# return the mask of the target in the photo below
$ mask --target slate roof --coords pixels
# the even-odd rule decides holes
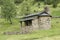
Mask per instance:
[[[20,21],[23,21],[35,19],[32,17],[36,16],[39,16],[44,17],[42,16],[47,16],[51,17],[51,15],[46,12],[42,12],[40,13],[41,12],[33,14],[32,14],[24,16],[25,17],[20,18]]]
[[[35,14],[30,14],[23,17],[24,18],[35,16],[37,16],[41,13],[33,13]]]

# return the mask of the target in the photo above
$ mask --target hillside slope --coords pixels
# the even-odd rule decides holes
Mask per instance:
[[[11,32],[16,31],[20,31],[20,25],[19,20],[21,19],[11,19],[13,20],[13,24],[12,25],[8,23],[7,22],[7,21],[1,18],[0,19],[0,40],[60,40],[60,18],[55,19],[57,18],[52,18],[51,22],[52,26],[51,24],[52,28],[48,30],[38,30],[34,32],[27,34],[14,35],[4,35],[1,33],[5,32],[9,32],[7,31]],[[54,8],[53,9],[50,5],[51,15],[56,16],[60,16],[60,7]],[[42,10],[43,10],[43,4],[39,10],[41,11]],[[33,7],[31,7],[35,9],[37,8]],[[21,9],[16,10],[19,11]],[[32,8],[32,10],[33,10],[33,9]],[[41,10],[40,10],[40,9],[41,9]]]

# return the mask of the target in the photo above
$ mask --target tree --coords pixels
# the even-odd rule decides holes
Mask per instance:
[[[17,5],[23,2],[25,0],[14,0],[14,3]]]
[[[2,8],[1,6],[2,12],[2,16],[9,21],[10,24],[12,24],[12,17],[14,17],[16,13],[15,14],[16,9],[15,11],[15,6],[13,2],[11,1],[13,0],[4,0],[3,3]]]
[[[53,7],[56,8],[58,3],[59,3],[59,0],[53,0]]]
[[[52,4],[52,0],[44,0],[44,4],[51,5]]]
[[[20,6],[21,10],[20,8],[21,12],[20,10],[20,15],[27,15],[31,13],[32,1],[33,0],[25,0]]]

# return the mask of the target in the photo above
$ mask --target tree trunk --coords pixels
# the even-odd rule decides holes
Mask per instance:
[[[9,21],[11,25],[12,23],[12,21],[10,16],[9,15]]]
[[[12,24],[12,20],[10,18],[10,24]]]

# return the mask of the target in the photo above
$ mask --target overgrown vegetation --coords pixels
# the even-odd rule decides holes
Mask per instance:
[[[2,15],[2,17],[0,17],[0,40],[46,40],[44,39],[52,40],[60,40],[60,22],[60,18],[55,19],[54,17],[52,20],[52,26],[51,24],[52,28],[49,30],[38,30],[34,32],[27,34],[13,35],[4,35],[1,33],[5,32],[9,32],[7,31],[11,32],[16,31],[20,31],[20,25],[19,21],[20,19],[19,18],[23,16],[27,15],[31,13],[34,13],[42,11],[45,5],[49,5],[51,11],[51,15],[54,16],[60,16],[60,2],[59,4],[60,1],[58,0],[0,0],[1,13],[0,16]],[[54,7],[54,8],[53,9],[53,7]],[[9,25],[9,23],[10,23],[10,24]],[[11,24],[12,24],[12,25],[11,26]],[[48,37],[48,38],[47,39],[47,37]],[[54,37],[55,37],[55,38],[54,39]],[[50,39],[50,38],[51,38],[52,39]],[[59,37],[59,38],[58,38],[58,37]],[[56,38],[57,38],[57,39],[56,39]]]
[[[45,4],[46,5],[52,5],[52,7],[56,8],[58,6],[59,0],[0,0],[1,13],[2,17],[4,17],[6,20],[7,18],[7,22],[8,20],[11,25],[12,23],[12,18],[18,16],[20,17],[26,15],[37,12],[41,12],[40,11],[39,9],[42,9],[40,8],[44,6],[40,6]],[[41,3],[42,3],[43,4],[41,4]]]
[[[6,19],[8,21],[9,21],[10,24],[12,24],[12,17],[16,15],[16,9],[14,3],[13,4],[12,0],[4,0],[6,1],[3,0],[1,6],[2,4],[1,9],[1,13],[2,17]]]
[[[17,20],[14,20],[14,24],[13,25],[10,25],[10,24],[7,25],[7,24],[1,24],[1,27],[0,27],[0,40],[45,40],[45,37],[47,39],[49,38],[49,40],[53,39],[52,40],[55,40],[56,39],[56,40],[60,38],[60,18],[58,18],[56,19],[56,18],[54,18],[52,19],[52,28],[48,30],[37,30],[37,31],[28,34],[20,34],[20,35],[3,35],[3,34],[1,34],[2,32],[4,32],[4,31],[7,32],[7,31],[11,31],[12,33],[13,31],[19,31],[19,26],[20,24],[17,24],[18,22]],[[59,38],[56,38],[56,37],[59,37]],[[3,37],[5,38],[3,39]],[[4,22],[2,21],[3,19],[1,21]],[[3,26],[3,25],[5,25]],[[16,26],[18,26],[16,27]],[[17,24],[17,25],[16,24]],[[4,27],[5,26],[5,27]],[[11,30],[10,30],[11,29]],[[46,37],[47,37],[47,38]]]

